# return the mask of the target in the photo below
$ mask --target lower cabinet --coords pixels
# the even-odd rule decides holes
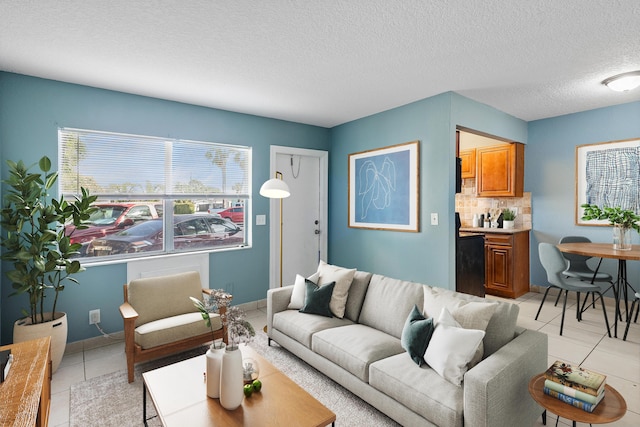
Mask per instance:
[[[485,233],[485,286],[487,294],[509,298],[517,298],[529,291],[529,230],[510,234]]]

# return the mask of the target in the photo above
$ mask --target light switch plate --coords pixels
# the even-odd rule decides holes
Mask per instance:
[[[266,225],[266,215],[262,214],[264,215],[256,215],[256,224],[257,226],[262,225]]]
[[[438,225],[438,214],[436,213],[431,213],[431,225]]]

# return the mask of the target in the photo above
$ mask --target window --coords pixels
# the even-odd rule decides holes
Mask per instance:
[[[250,205],[251,147],[62,128],[59,131],[59,177],[60,193],[69,199],[81,193],[80,188],[84,187],[100,199],[94,204],[98,209],[85,224],[87,228],[66,227],[72,242],[82,244],[81,255],[86,261],[137,257],[155,254],[211,250],[248,245],[244,209]]]

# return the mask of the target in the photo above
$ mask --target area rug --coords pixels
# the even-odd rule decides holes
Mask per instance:
[[[142,425],[142,373],[153,369],[205,353],[206,346],[197,349],[177,355],[137,365],[135,371],[135,382],[128,384],[126,371],[115,372],[72,385],[70,393],[70,427],[105,426],[121,427]],[[395,426],[399,425],[376,409],[273,342],[271,346],[267,346],[267,335],[259,331],[250,345],[280,370],[336,414],[337,418],[336,425],[357,427],[364,426]],[[153,417],[156,413],[148,397],[147,402],[147,417]],[[160,426],[159,420],[155,417],[148,421],[149,426]]]

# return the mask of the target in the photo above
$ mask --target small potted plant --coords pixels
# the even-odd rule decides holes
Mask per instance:
[[[502,211],[503,223],[503,228],[506,229],[513,229],[515,221],[516,215],[514,211],[508,208],[506,208]]]
[[[630,236],[629,229],[633,229],[640,233],[640,216],[631,210],[622,209],[621,207],[600,207],[594,204],[582,204],[583,214],[581,219],[586,221],[593,220],[608,220],[610,224],[614,227],[613,232],[613,241],[614,249],[619,250],[631,250]]]

